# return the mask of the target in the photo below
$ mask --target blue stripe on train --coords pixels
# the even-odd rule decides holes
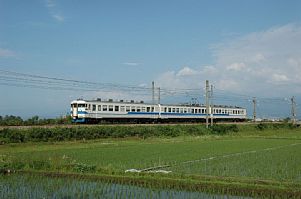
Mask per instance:
[[[180,116],[206,116],[206,114],[200,114],[184,113],[161,113],[161,115],[165,115]],[[159,115],[159,112],[128,112],[129,115],[136,115],[134,114],[141,115]],[[213,114],[213,116],[229,116],[229,114]]]
[[[76,113],[81,114],[88,114],[88,112],[84,111],[79,111]]]
[[[85,122],[85,118],[79,118],[77,119],[73,119],[72,122],[79,123],[84,123]]]

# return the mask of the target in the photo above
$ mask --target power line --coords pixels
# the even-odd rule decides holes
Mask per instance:
[[[71,91],[94,92],[104,92],[108,93],[116,91],[123,93],[123,92],[145,96],[151,96],[152,87],[145,87],[129,85],[120,84],[104,83],[71,79],[53,77],[23,73],[11,71],[0,69],[0,85],[5,86],[10,86],[26,88],[44,89],[55,90]],[[229,102],[237,104],[247,104],[252,102],[253,96],[248,95],[225,90],[214,87],[215,91],[214,96],[211,96],[211,101],[213,98],[216,103],[221,102]],[[165,99],[169,97],[186,97],[187,99],[196,98],[202,98],[207,92],[202,88],[165,88],[160,87],[160,98],[164,97]],[[286,106],[291,103],[289,103],[289,97],[264,97],[256,96],[257,105],[261,104],[265,104],[264,107],[272,105]],[[262,106],[259,108],[257,107],[259,113],[264,109]],[[295,109],[301,109],[297,105]]]

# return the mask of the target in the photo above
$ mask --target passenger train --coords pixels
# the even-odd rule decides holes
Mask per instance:
[[[207,115],[206,110],[206,106],[201,104],[191,104],[169,105],[145,103],[142,101],[137,102],[132,100],[128,101],[121,100],[119,101],[114,101],[111,99],[103,101],[101,99],[93,100],[85,100],[79,99],[71,102],[71,117],[73,118],[73,122],[78,123],[98,123],[102,122],[121,123],[149,123],[186,122],[204,122]],[[247,115],[246,109],[241,107],[231,106],[213,105],[215,106],[209,108],[208,116],[214,118],[214,121],[243,121],[246,119]]]

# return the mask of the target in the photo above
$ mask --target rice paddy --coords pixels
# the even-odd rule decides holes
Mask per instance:
[[[163,198],[171,198],[175,199],[190,198],[205,198],[224,199],[229,197],[217,194],[210,194],[194,191],[182,191],[170,189],[159,189],[145,188],[137,186],[120,184],[105,182],[98,182],[81,179],[76,179],[54,178],[37,176],[27,175],[15,175],[13,176],[0,176],[0,198],[24,198],[28,199],[53,198],[53,199],[60,198],[86,198],[90,199],[97,198],[138,198],[152,198],[156,199]],[[231,196],[234,199],[246,199],[249,197]]]
[[[296,129],[284,129],[253,132],[249,131],[220,136],[183,136],[172,138],[160,138],[156,137],[145,139],[132,138],[120,139],[107,139],[46,143],[7,144],[0,147],[0,162],[15,170],[30,171],[70,173],[79,173],[84,176],[91,174],[99,176],[110,176],[118,178],[129,178],[128,183],[119,184],[120,180],[114,180],[108,184],[102,180],[90,181],[74,180],[70,179],[67,189],[83,190],[75,186],[83,187],[84,191],[71,196],[77,198],[83,193],[93,193],[93,196],[87,195],[83,198],[96,198],[97,194],[101,198],[148,198],[198,198],[203,197],[223,198],[229,194],[241,196],[257,196],[261,194],[265,197],[301,197],[301,128]],[[0,185],[8,191],[0,194],[16,194],[23,191],[15,187],[25,187],[16,185],[22,182],[11,176],[7,177],[1,176],[2,180],[11,182]],[[27,189],[43,195],[47,198],[62,198],[54,196],[50,193],[62,194],[53,190],[46,193],[47,188],[33,185],[36,180],[32,179],[32,187]],[[140,177],[161,180],[163,184],[154,190],[151,186],[144,186],[148,180],[133,185],[133,181],[139,181]],[[91,190],[96,189],[95,186],[102,187],[100,192]],[[182,183],[181,190],[177,189],[177,182]],[[61,180],[40,177],[40,180]],[[31,177],[26,175],[20,179]],[[136,171],[134,173],[124,171]],[[205,186],[209,186],[208,191]],[[12,183],[16,180],[16,184]]]

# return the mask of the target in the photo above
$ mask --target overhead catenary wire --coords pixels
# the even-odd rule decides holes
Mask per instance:
[[[151,87],[120,84],[106,83],[72,79],[53,77],[23,73],[0,69],[0,85],[5,86],[10,86],[24,88],[44,89],[51,90],[94,92],[103,92],[108,93],[116,91],[142,96],[151,96]],[[215,93],[213,98],[216,103],[231,103],[231,105],[244,104],[251,103],[253,96],[249,94],[243,94],[214,87]],[[197,98],[201,102],[205,93],[204,88],[165,88],[160,85],[160,95],[161,99],[171,97],[171,98],[178,97],[185,97],[186,99]],[[278,105],[289,106],[290,102],[290,96],[282,97],[268,97],[256,96],[257,101],[260,106],[257,112],[261,113],[265,106]],[[296,109],[300,112],[300,106],[296,105]]]

